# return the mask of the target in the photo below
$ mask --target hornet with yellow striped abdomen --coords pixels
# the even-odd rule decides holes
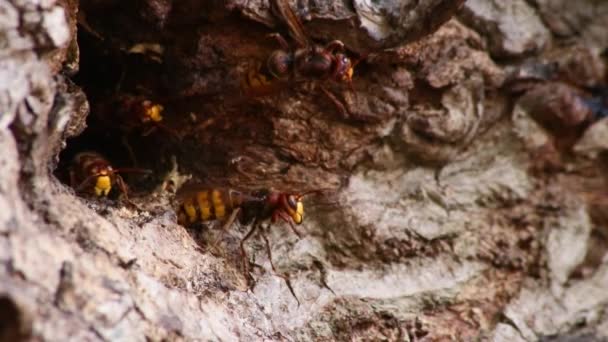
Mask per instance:
[[[302,199],[303,195],[292,194],[273,190],[260,190],[247,193],[231,189],[201,189],[193,191],[192,187],[186,186],[178,192],[177,197],[180,204],[178,211],[178,223],[188,226],[200,222],[205,222],[215,220],[226,221],[229,225],[237,219],[242,224],[247,224],[253,222],[257,224],[268,219],[273,223],[280,219],[290,224],[294,232],[299,236],[294,224],[298,225],[302,223],[304,216]]]
[[[236,220],[242,224],[252,224],[250,229],[240,242],[240,248],[243,261],[243,270],[248,280],[248,259],[244,244],[253,234],[263,221],[270,220],[271,223],[276,223],[279,219],[289,224],[292,230],[299,238],[301,235],[294,226],[301,224],[304,218],[304,209],[302,198],[309,193],[320,192],[318,190],[297,194],[268,189],[246,192],[230,189],[215,189],[192,185],[187,185],[178,190],[177,197],[179,202],[178,215],[178,222],[183,225],[190,226],[199,223],[215,220],[224,221],[223,232]],[[266,236],[262,234],[266,244],[266,248],[273,271],[277,273],[273,263],[268,240]],[[285,279],[295,297],[291,284],[286,276],[280,276]]]

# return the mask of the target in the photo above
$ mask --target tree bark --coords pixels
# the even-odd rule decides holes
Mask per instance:
[[[608,82],[606,68],[608,49],[608,1],[489,0],[289,1],[314,45],[341,39],[356,64],[352,87],[327,80],[287,82],[263,97],[244,94],[241,82],[250,70],[256,71],[278,45],[268,35],[279,31],[291,45],[296,42],[266,0],[180,1],[163,0],[119,1],[70,0],[30,1],[0,0],[0,239],[0,340],[173,340],[248,341],[479,340],[512,341],[608,339],[608,179]],[[265,227],[245,243],[251,275],[244,276],[238,244],[250,227],[234,223],[222,236],[219,221],[187,229],[177,223],[175,189],[187,179],[214,187],[248,189],[272,188],[295,193],[325,190],[307,197],[300,239],[282,221]],[[122,197],[98,198],[77,193],[68,180],[71,157],[89,149],[103,154],[116,166],[153,170],[153,175],[124,174],[133,206]],[[134,124],[126,100],[145,99],[164,106],[162,125]],[[276,273],[266,251],[264,236],[268,238]]]

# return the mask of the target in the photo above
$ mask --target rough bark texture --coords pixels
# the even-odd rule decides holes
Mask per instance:
[[[278,48],[267,34],[287,31],[272,13],[266,0],[192,1],[0,0],[0,335],[0,340],[281,340],[489,340],[502,341],[608,339],[608,118],[606,55],[608,47],[608,1],[485,0],[291,1],[314,41],[343,40],[350,52],[365,57],[355,70],[353,89],[321,81],[288,86],[263,98],[243,96],[239,85],[244,73]],[[233,226],[215,249],[207,244],[219,234],[216,223],[189,230],[177,224],[171,185],[188,175],[212,185],[248,188],[273,187],[297,192],[330,188],[334,194],[307,198],[303,238],[299,239],[281,222],[266,230],[278,274],[273,272],[261,236],[247,242],[254,282],[250,287],[241,271],[238,243],[248,227]],[[106,200],[77,196],[64,179],[70,157],[77,152],[92,149],[107,155],[115,165],[146,167],[155,171],[154,177],[128,177],[137,209],[116,198]],[[109,112],[120,112],[120,96],[138,96],[162,103],[169,133],[159,129],[147,135],[129,128]],[[344,117],[318,90],[323,82],[351,113]],[[289,275],[298,303],[281,275]]]

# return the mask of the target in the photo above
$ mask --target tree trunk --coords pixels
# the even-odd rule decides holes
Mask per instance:
[[[608,24],[608,2],[556,0],[290,1],[272,0],[182,1],[160,0],[122,1],[66,0],[34,1],[0,0],[0,220],[0,340],[176,340],[245,341],[482,340],[511,341],[608,339],[608,118]],[[234,222],[222,231],[222,222],[206,222],[187,227],[178,224],[178,209],[186,193],[206,187],[250,192],[270,188],[293,194],[316,191],[304,197],[305,215],[297,237],[283,220],[266,225],[243,244],[248,258],[241,257],[240,242],[251,226]],[[346,45],[343,53],[356,63],[352,85],[304,74],[252,88],[252,77],[261,77],[269,56],[281,46],[269,34],[280,32],[293,52],[299,39],[276,9],[286,3],[304,25],[308,49],[339,39]],[[86,194],[87,182],[74,182],[74,157],[85,150],[103,154],[130,187],[123,193],[116,185],[108,198]],[[145,102],[163,114],[160,123],[140,115]]]

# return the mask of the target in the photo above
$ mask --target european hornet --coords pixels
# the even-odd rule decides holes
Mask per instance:
[[[271,224],[281,220],[288,223],[293,232],[299,237],[302,236],[294,226],[303,223],[304,215],[304,209],[302,198],[309,194],[321,192],[323,190],[315,190],[299,194],[279,191],[272,189],[265,189],[247,192],[230,189],[214,189],[199,185],[186,185],[179,190],[176,196],[179,203],[178,214],[178,222],[186,227],[197,223],[215,220],[223,221],[222,234],[237,220],[242,225],[251,224],[251,228],[240,241],[240,250],[243,263],[243,270],[245,277],[249,282],[249,261],[244,245],[247,240],[254,234],[262,222],[270,220]],[[272,270],[278,275],[272,259],[268,238],[262,233]],[[289,279],[285,276],[281,276],[286,282],[291,292],[297,300]]]
[[[164,106],[149,99],[142,96],[126,95],[122,95],[110,102],[108,107],[101,107],[102,120],[108,121],[109,124],[119,124],[122,130],[130,133],[136,130],[140,130],[143,136],[148,135],[158,128],[173,135],[176,133],[171,129],[162,123],[163,117]]]
[[[70,180],[70,185],[74,188],[77,193],[88,193],[97,197],[107,197],[112,190],[114,185],[117,185],[119,189],[127,201],[132,204],[128,198],[128,187],[119,173],[150,173],[149,170],[134,168],[113,168],[107,159],[105,159],[100,153],[88,151],[90,152],[81,152],[75,155],[72,161],[72,164],[69,170]]]
[[[131,143],[133,137],[145,137],[149,136],[154,132],[161,132],[172,138],[178,138],[176,131],[163,123],[164,119],[163,115],[164,105],[139,95],[129,95],[123,94],[111,98],[106,101],[99,102],[93,111],[94,115],[92,121],[88,126],[98,129],[102,136],[106,136],[111,130],[118,129],[121,137],[120,141],[128,154],[133,165],[138,164],[134,150]]]
[[[264,64],[248,71],[241,83],[245,93],[254,96],[264,95],[276,88],[282,83],[287,82],[312,81],[332,81],[338,83],[347,83],[352,89],[352,79],[355,65],[359,62],[355,62],[344,53],[345,47],[343,42],[339,40],[334,40],[323,46],[314,43],[306,35],[302,24],[298,17],[291,8],[287,0],[271,0],[271,7],[274,14],[285,22],[296,44],[296,47],[290,47],[286,40],[278,33],[269,35],[279,43],[280,48],[272,52]],[[320,89],[335,105],[342,115],[347,118],[350,114],[342,102],[321,84]]]

